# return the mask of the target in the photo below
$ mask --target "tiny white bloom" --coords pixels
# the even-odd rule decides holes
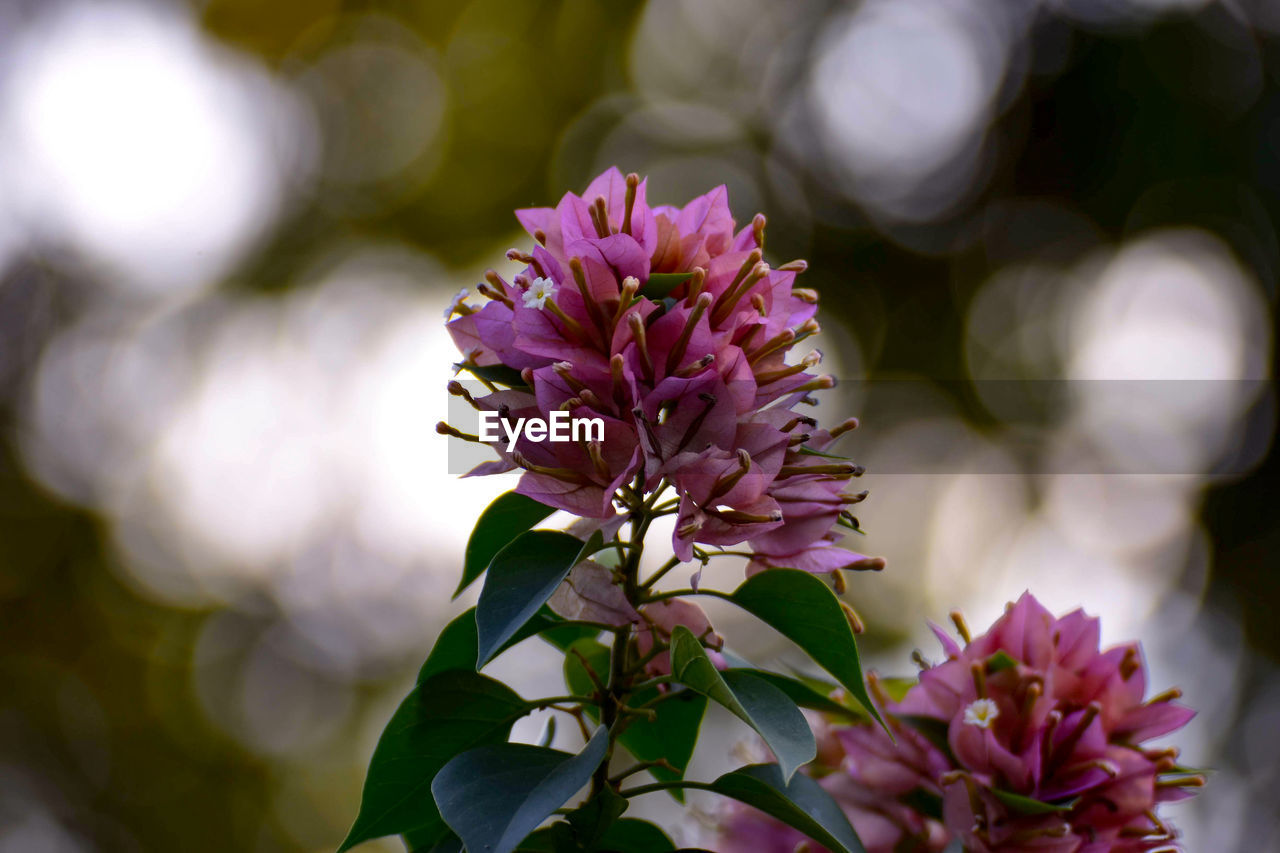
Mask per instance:
[[[556,285],[550,278],[538,277],[533,280],[523,294],[524,307],[530,308],[543,309],[548,298],[554,297],[556,290]]]
[[[997,718],[999,713],[995,702],[991,699],[983,698],[976,700],[965,708],[964,715],[964,723],[986,729],[990,728],[993,721]]]
[[[458,308],[462,305],[469,294],[469,289],[463,288],[458,293],[450,302],[444,313],[444,317],[447,321],[456,313],[458,313]]]

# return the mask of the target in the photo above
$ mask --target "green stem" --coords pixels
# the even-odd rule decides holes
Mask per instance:
[[[545,708],[552,705],[561,704],[582,704],[599,705],[601,701],[596,698],[587,696],[571,695],[566,695],[535,700],[529,703],[531,708]]]
[[[640,762],[613,776],[609,780],[611,784],[617,785],[624,779],[636,774],[650,769],[659,767],[674,772],[679,772],[666,758],[657,760]]]
[[[625,789],[619,792],[622,797],[629,798],[639,796],[650,793],[677,788],[704,790],[711,791],[716,790],[712,784],[687,780],[675,780],[671,781],[657,782]]]
[[[676,679],[672,676],[660,676],[632,685],[632,691],[635,692],[665,684],[676,683]],[[637,706],[632,706],[637,710],[645,707],[665,697],[665,695]]]
[[[591,790],[593,797],[609,784],[608,770],[617,737],[621,734],[620,711],[630,694],[633,675],[629,670],[629,656],[632,628],[628,625],[616,630],[610,656],[610,668],[609,679],[600,704],[600,721],[609,731],[609,744],[606,756],[593,775]],[[644,538],[653,518],[652,507],[665,487],[665,482],[647,500],[633,510],[630,540],[620,551],[625,551],[626,557],[620,571],[624,595],[634,608],[641,599],[639,580],[639,569],[644,547]],[[632,489],[637,494],[643,494],[644,474],[643,469],[638,475]]]
[[[697,590],[689,589],[676,590],[653,594],[643,598],[640,603],[645,604],[672,598],[697,595],[717,597],[729,601],[734,600],[731,594],[712,589],[701,589]]]
[[[655,638],[655,643],[653,648],[646,654],[637,660],[633,661],[631,667],[627,673],[632,676],[639,675],[643,670],[646,664],[669,650],[669,645],[661,642]]]
[[[641,590],[646,590],[651,588],[666,574],[677,566],[682,563],[677,557],[673,556],[664,565],[654,572],[641,587]]]

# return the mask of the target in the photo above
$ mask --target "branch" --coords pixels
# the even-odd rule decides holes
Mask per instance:
[[[592,697],[573,695],[567,695],[542,699],[534,700],[529,703],[532,708],[544,708],[558,704],[584,704],[599,705],[601,700]]]
[[[679,772],[681,771],[664,758],[656,760],[640,762],[613,776],[609,780],[610,784],[617,786],[621,781],[630,776],[656,767],[662,768],[672,772]]]
[[[621,790],[619,794],[625,798],[637,797],[650,793],[677,788],[691,789],[712,791],[716,790],[712,784],[708,783],[685,780],[672,780],[674,781],[657,782]]]
[[[732,595],[718,590],[710,589],[701,589],[697,590],[689,589],[682,589],[659,593],[644,598],[640,603],[645,604],[672,598],[697,595],[717,597],[729,601],[734,601]]]

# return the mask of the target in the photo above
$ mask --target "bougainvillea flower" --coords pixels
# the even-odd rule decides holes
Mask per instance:
[[[894,798],[912,791],[932,774],[949,769],[924,738],[912,732],[898,742],[903,754],[897,752],[893,741],[877,739],[859,742],[871,729],[866,726],[839,726],[818,715],[808,713],[818,745],[817,757],[807,770],[841,807],[868,853],[941,853],[949,838],[941,822]],[[724,853],[793,853],[798,850],[825,853],[826,848],[814,843],[798,831],[750,807],[736,802],[727,802],[719,815],[716,849]],[[877,780],[873,787],[855,780],[848,770],[852,755],[858,755],[860,775]]]
[[[601,564],[591,560],[586,560],[573,567],[565,581],[556,591],[548,602],[549,608],[565,619],[615,626],[620,626],[640,621],[640,615],[629,603],[622,588],[613,581],[613,571]]]
[[[703,609],[695,603],[683,598],[670,598],[651,603],[640,608],[641,626],[637,634],[637,647],[642,657],[649,656],[657,647],[662,649],[647,661],[644,671],[652,676],[670,675],[671,671],[670,654],[665,648],[670,642],[672,633],[678,624],[687,628],[708,647],[707,654],[718,669],[726,669],[728,665],[720,651],[724,642],[723,637],[716,633]]]
[[[612,168],[591,182],[582,197],[568,192],[556,206],[517,211],[517,217],[536,243],[527,251],[513,248],[506,257],[525,267],[508,279],[491,270],[477,290],[488,302],[479,308],[459,297],[450,306],[448,328],[463,356],[460,365],[488,383],[490,393],[462,391],[475,408],[519,419],[566,411],[576,418],[603,418],[606,432],[603,442],[537,443],[521,438],[514,446],[494,445],[499,460],[473,470],[476,475],[522,468],[518,492],[581,517],[608,520],[621,508],[668,487],[676,490],[674,546],[681,560],[693,559],[695,544],[717,547],[749,542],[758,557],[752,568],[792,566],[818,571],[875,566],[865,556],[839,548],[839,526],[847,505],[861,498],[845,490],[845,481],[862,471],[847,461],[806,455],[806,448],[821,452],[839,431],[821,432],[812,419],[795,411],[834,380],[811,372],[821,359],[817,352],[796,358],[795,345],[816,333],[816,293],[794,286],[806,264],[798,260],[773,268],[764,259],[765,217],[758,215],[737,231],[723,186],[680,207],[650,207],[645,181]],[[679,274],[655,290],[648,287],[654,273]],[[441,432],[471,440],[479,438],[442,424]]]
[[[840,787],[823,782],[852,814],[869,809],[887,817],[911,807],[933,827],[945,829],[941,841],[957,839],[972,853],[1093,853],[1179,850],[1176,830],[1156,814],[1159,804],[1187,798],[1203,783],[1203,776],[1178,766],[1176,749],[1145,747],[1145,741],[1184,726],[1195,713],[1175,701],[1181,694],[1173,689],[1148,697],[1141,649],[1134,643],[1100,651],[1098,621],[1077,610],[1058,619],[1026,593],[984,635],[970,639],[962,618],[954,617],[965,643],[961,645],[936,627],[947,661],[927,668],[899,702],[891,701],[872,679],[894,738],[878,727],[858,725],[835,729],[843,751],[839,769]],[[909,822],[898,820],[899,831],[866,846],[873,853],[888,853],[920,839]]]

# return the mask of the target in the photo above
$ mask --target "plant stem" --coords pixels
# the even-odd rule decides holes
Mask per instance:
[[[640,603],[645,604],[672,598],[699,595],[716,597],[731,601],[733,600],[732,595],[721,591],[710,589],[701,589],[697,590],[689,589],[681,589],[649,595],[641,599]]]
[[[609,784],[609,765],[615,742],[622,729],[619,724],[620,710],[626,703],[634,676],[630,671],[628,659],[632,632],[631,626],[625,626],[616,630],[610,656],[610,668],[609,679],[600,704],[600,721],[609,731],[609,744],[606,756],[593,775],[591,790],[593,797]],[[620,571],[624,595],[634,608],[642,598],[639,583],[639,569],[644,547],[644,537],[653,519],[653,506],[665,485],[632,511],[630,541],[620,550],[627,554]],[[641,470],[633,487],[636,493],[643,493],[644,475]]]
[[[665,782],[657,782],[621,790],[620,795],[627,798],[639,796],[650,793],[676,788],[681,788],[714,791],[714,786],[708,783],[685,780],[676,780]]]
[[[629,777],[637,773],[657,767],[663,768],[675,772],[679,772],[666,758],[653,761],[648,761],[640,762],[613,776],[609,780],[611,784],[618,784],[624,779]]]
[[[641,587],[642,591],[652,588],[654,584],[666,574],[677,566],[682,563],[677,557],[673,556],[661,567],[649,577]]]
[[[594,697],[574,695],[559,696],[540,699],[530,702],[531,706],[537,708],[545,708],[551,705],[560,704],[586,704],[597,705],[601,703]]]

